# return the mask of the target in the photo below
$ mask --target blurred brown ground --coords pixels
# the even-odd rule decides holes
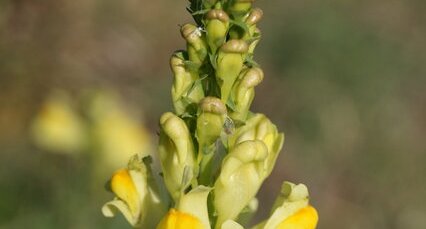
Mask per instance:
[[[278,165],[260,193],[260,211],[256,219],[265,218],[283,180],[306,183],[310,189],[312,202],[320,212],[319,228],[376,229],[405,228],[426,228],[426,77],[426,1],[420,0],[399,1],[395,0],[324,1],[264,0],[256,3],[266,13],[260,25],[263,37],[255,58],[265,70],[266,78],[256,91],[257,95],[252,110],[267,114],[286,134],[286,142]],[[99,207],[112,196],[103,191],[101,185],[91,183],[87,176],[91,168],[86,159],[50,154],[35,148],[28,139],[28,126],[42,101],[52,89],[65,89],[77,96],[84,90],[100,87],[114,88],[125,98],[127,105],[144,113],[145,120],[153,135],[157,130],[157,120],[162,113],[171,109],[169,94],[172,78],[168,65],[169,57],[173,51],[185,47],[179,34],[178,25],[191,20],[185,10],[186,1],[94,0],[2,0],[0,7],[0,228],[127,228],[123,218],[112,220],[102,218]]]

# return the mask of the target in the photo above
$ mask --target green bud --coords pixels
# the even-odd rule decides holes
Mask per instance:
[[[198,103],[204,96],[203,88],[201,83],[196,81],[199,80],[199,76],[193,71],[189,71],[185,66],[184,52],[180,51],[175,53],[170,60],[170,65],[174,75],[174,79],[173,84],[171,91],[173,103],[176,113],[179,115],[183,114],[187,109],[188,105],[192,103]]]
[[[243,67],[244,60],[248,50],[248,47],[245,41],[239,40],[229,40],[220,48],[218,53],[217,62],[216,77],[221,90],[221,97],[222,101],[226,104],[232,87],[234,83],[241,71]]]
[[[263,16],[263,11],[259,8],[253,8],[250,13],[246,19],[245,20],[247,26],[251,26],[255,25],[260,21]]]
[[[234,1],[229,1],[229,4],[227,10],[237,19],[242,17],[247,14],[250,10],[254,1],[255,0],[232,0]]]
[[[254,87],[258,85],[262,81],[264,76],[263,72],[260,68],[254,67],[244,70],[242,74],[244,76],[236,82],[232,92],[235,106],[233,112],[229,114],[232,119],[237,120],[244,122],[246,119],[249,109],[254,97],[255,93]]]
[[[182,119],[170,112],[166,112],[160,119],[160,128],[161,126],[159,145],[159,150],[158,148],[162,168],[164,181],[169,192],[174,200],[178,199],[182,191],[189,186],[191,180],[194,176],[194,152],[193,143],[188,128]]]
[[[199,144],[198,159],[198,163],[200,163],[200,177],[199,179],[201,184],[209,185],[211,181],[211,177],[213,162],[214,151],[216,148],[216,142],[222,132],[226,117],[227,110],[225,106],[220,99],[213,97],[206,97],[199,103],[199,115],[197,119],[197,123],[196,136]]]
[[[214,188],[214,204],[218,217],[216,225],[220,225],[227,220],[234,220],[249,203],[254,197],[258,191],[263,181],[264,165],[264,161],[268,155],[267,148],[262,141],[255,140],[253,141],[246,141],[236,145],[224,159],[222,163],[222,169],[220,174],[216,181]]]
[[[265,115],[261,114],[256,114],[247,120],[244,126],[242,126],[235,131],[233,135],[228,138],[228,147],[231,149],[240,143],[249,140],[259,140],[263,142],[266,146],[268,150],[268,156],[265,162],[265,166],[266,170],[264,176],[265,179],[272,171],[275,164],[277,158],[282,147],[284,142],[284,134],[278,132],[277,128]]]
[[[213,55],[216,51],[225,41],[228,29],[229,29],[229,17],[226,13],[226,12],[220,9],[213,9],[208,12],[206,16],[206,29],[208,36],[206,37],[208,45],[212,51]]]
[[[200,102],[199,106],[200,114],[197,119],[197,125],[196,136],[200,146],[214,144],[219,137],[222,131],[226,116],[227,111],[225,106],[220,99],[213,97],[206,97]]]
[[[181,32],[182,36],[187,42],[187,48],[189,59],[190,61],[199,66],[204,62],[206,58],[208,53],[207,46],[204,40],[201,31],[194,25],[190,24],[186,24],[181,27]]]

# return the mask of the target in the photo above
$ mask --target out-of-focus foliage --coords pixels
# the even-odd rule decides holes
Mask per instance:
[[[426,25],[425,2],[420,0],[316,1],[265,0],[256,2],[264,11],[264,18],[261,23],[262,39],[258,47],[256,61],[264,68],[265,78],[257,90],[253,109],[266,113],[286,134],[286,145],[275,169],[259,196],[260,218],[266,218],[283,179],[303,182],[309,185],[313,203],[321,216],[318,228],[426,228],[426,185],[424,181],[426,154],[426,105]],[[75,104],[77,113],[84,114],[85,98],[78,98],[88,89],[102,87],[111,88],[118,93],[131,110],[143,111],[152,136],[158,129],[158,118],[165,110],[170,110],[169,89],[172,79],[168,64],[169,54],[178,47],[184,47],[176,25],[191,21],[183,9],[188,1],[145,1],[43,0],[0,0],[0,197],[0,228],[126,228],[125,221],[103,219],[99,210],[102,204],[112,196],[99,188],[107,177],[95,178],[94,165],[97,161],[99,150],[76,157],[69,154],[51,154],[30,142],[31,123],[50,92],[57,88],[67,91]],[[82,119],[89,120],[91,115],[87,114]]]

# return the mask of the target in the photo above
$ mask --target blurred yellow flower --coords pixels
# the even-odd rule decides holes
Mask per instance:
[[[141,122],[127,113],[127,109],[122,105],[118,96],[111,91],[104,90],[102,91],[97,91],[94,96],[93,96],[89,106],[89,113],[92,123],[91,129],[95,145],[95,149],[100,155],[100,159],[102,163],[102,169],[106,171],[115,170],[126,165],[129,158],[138,152],[142,157],[150,154],[151,148],[151,139],[148,132]]]
[[[69,97],[64,91],[54,91],[43,104],[41,109],[32,122],[31,131],[31,135],[35,144],[42,149],[48,150],[49,152],[60,153],[79,153],[85,147],[87,134],[86,136],[84,123],[80,117],[73,108]]]

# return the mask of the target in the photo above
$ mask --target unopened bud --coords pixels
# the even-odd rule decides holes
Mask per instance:
[[[171,93],[174,107],[177,114],[180,115],[187,111],[188,106],[193,103],[198,103],[204,96],[204,92],[201,83],[197,83],[197,80],[199,80],[198,74],[193,71],[191,71],[185,67],[184,52],[177,52],[171,57],[170,62],[171,68],[173,72],[174,76],[173,87],[172,85]]]
[[[261,19],[263,15],[263,11],[259,8],[254,8],[250,13],[248,17],[247,17],[245,21],[248,26],[251,26],[257,24]]]
[[[264,179],[269,176],[272,171],[275,164],[277,158],[282,147],[284,142],[284,134],[278,132],[277,128],[265,115],[261,114],[256,114],[245,121],[245,125],[240,127],[235,132],[228,140],[228,147],[232,148],[242,142],[249,140],[259,140],[263,142],[267,146],[268,150],[268,156],[265,162],[265,168]]]
[[[217,140],[221,135],[226,118],[226,113],[227,113],[225,104],[218,98],[212,97],[206,97],[200,102],[199,107],[199,115],[197,118],[197,122],[196,137],[199,143],[198,160],[200,164],[200,180],[201,184],[209,185],[211,175],[212,171],[212,166],[214,150],[216,149],[215,144]]]
[[[197,125],[196,136],[199,142],[200,147],[207,146],[214,144],[219,137],[222,131],[226,116],[226,107],[220,99],[213,97],[205,97],[200,103],[199,107],[201,112],[197,119]]]
[[[235,1],[231,1],[231,2],[228,9],[233,15],[236,18],[240,18],[247,14],[251,8],[254,1],[255,0],[233,0]]]
[[[195,156],[192,140],[188,128],[182,119],[170,112],[169,112],[162,115],[160,119],[160,125],[161,129],[160,133],[159,152],[164,181],[169,192],[173,198],[175,200],[179,198],[181,192],[189,185],[189,181],[194,177],[194,154]]]
[[[225,11],[218,9],[213,9],[208,12],[206,16],[207,21],[206,26],[206,28],[208,36],[206,37],[208,45],[212,51],[213,55],[216,51],[225,41],[227,32],[229,28],[229,17],[226,13]]]
[[[218,53],[217,62],[216,77],[221,90],[221,98],[224,103],[226,103],[230,94],[231,89],[234,83],[241,71],[243,67],[244,60],[248,50],[248,47],[245,41],[241,40],[228,40],[220,49]]]
[[[190,61],[197,65],[201,65],[204,61],[208,53],[207,52],[207,48],[206,44],[202,38],[202,35],[201,30],[194,25],[190,24],[186,24],[181,27],[181,33],[183,37],[187,42],[187,49]]]
[[[232,92],[235,106],[233,112],[230,113],[230,117],[234,119],[234,120],[238,120],[244,122],[247,116],[250,107],[254,97],[255,93],[254,87],[258,85],[262,81],[264,76],[263,72],[260,68],[254,67],[246,70],[242,73],[243,77],[236,82]]]
[[[261,185],[263,180],[262,175],[264,168],[264,161],[267,157],[268,153],[265,144],[261,141],[255,140],[253,141],[246,141],[239,144],[233,148],[230,152],[224,159],[222,163],[222,169],[220,174],[216,181],[214,188],[214,192],[215,196],[214,203],[218,215],[217,224],[220,225],[227,220],[234,220],[255,196]]]

